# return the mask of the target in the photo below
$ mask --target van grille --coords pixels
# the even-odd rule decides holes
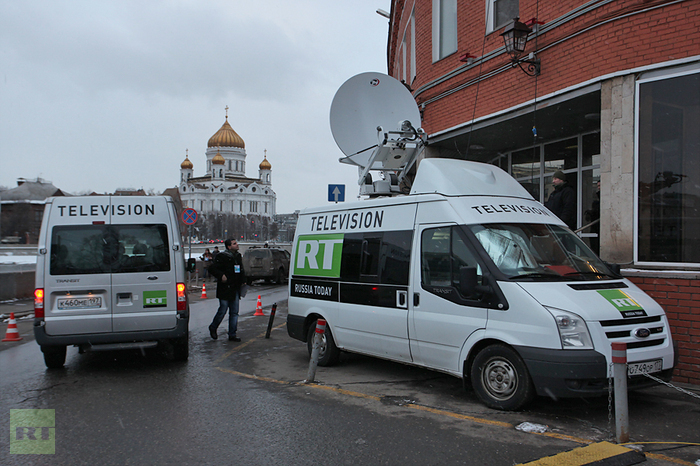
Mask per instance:
[[[627,343],[627,349],[643,348],[663,345],[665,342],[665,331],[661,316],[646,317],[601,321],[600,324],[605,330],[606,337],[612,341]],[[641,326],[649,330],[650,334],[649,339],[643,340],[636,339],[632,332]]]

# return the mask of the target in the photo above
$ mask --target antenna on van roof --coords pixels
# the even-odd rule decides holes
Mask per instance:
[[[375,196],[400,194],[399,184],[406,181],[406,175],[415,163],[425,146],[425,132],[419,126],[421,119],[418,107],[409,90],[399,81],[385,74],[373,72],[367,72],[355,76],[346,81],[337,91],[331,105],[330,116],[331,131],[338,146],[346,156],[339,159],[339,162],[357,166],[359,175],[360,195]],[[385,180],[372,181],[370,170],[382,172]]]

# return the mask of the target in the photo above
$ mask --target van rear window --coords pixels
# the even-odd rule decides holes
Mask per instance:
[[[50,275],[61,275],[170,271],[170,250],[166,225],[158,224],[142,225],[97,225],[55,226],[52,231],[50,259]]]

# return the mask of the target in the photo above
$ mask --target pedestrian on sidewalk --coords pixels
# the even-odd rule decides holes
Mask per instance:
[[[217,287],[216,296],[219,300],[220,305],[209,328],[211,339],[218,339],[217,330],[228,310],[229,316],[228,341],[242,341],[237,336],[237,332],[241,286],[247,282],[238,243],[235,239],[225,239],[225,251],[216,255],[208,272],[217,279]]]

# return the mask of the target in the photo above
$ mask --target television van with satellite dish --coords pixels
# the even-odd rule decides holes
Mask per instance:
[[[176,209],[169,196],[79,196],[75,197],[55,197],[47,199],[39,240],[36,273],[34,332],[48,368],[58,368],[64,366],[67,346],[79,346],[79,352],[154,347],[162,343],[175,360],[186,360],[188,356],[188,337],[189,307],[185,281],[186,271],[192,271],[194,259],[185,262]]]
[[[390,176],[365,191],[372,199],[341,205],[306,209],[300,213],[292,252],[287,326],[289,335],[310,345],[318,318],[328,321],[318,364],[333,365],[344,350],[441,371],[470,382],[478,398],[491,409],[518,410],[536,395],[555,398],[597,396],[607,393],[612,361],[611,342],[627,343],[629,388],[642,388],[656,383],[643,374],[651,373],[663,380],[670,380],[674,365],[674,349],[668,321],[663,310],[652,298],[619,274],[619,267],[604,263],[565,224],[527,192],[516,180],[496,166],[461,160],[426,158],[420,162],[408,195],[392,195],[407,176],[401,169],[412,162],[411,143],[420,149],[422,133],[405,120],[393,139],[389,133],[380,134],[374,153],[357,163],[362,184],[368,185],[366,168],[380,169],[385,162],[405,158],[395,177]],[[388,76],[367,72],[348,81],[356,90],[366,83],[371,96],[378,82],[391,85],[398,96],[406,89]],[[358,101],[378,102],[382,100],[365,97],[332,102],[331,121]],[[348,149],[338,143],[351,160],[358,146]],[[381,119],[368,126],[383,132]],[[358,143],[366,149],[367,140]]]

